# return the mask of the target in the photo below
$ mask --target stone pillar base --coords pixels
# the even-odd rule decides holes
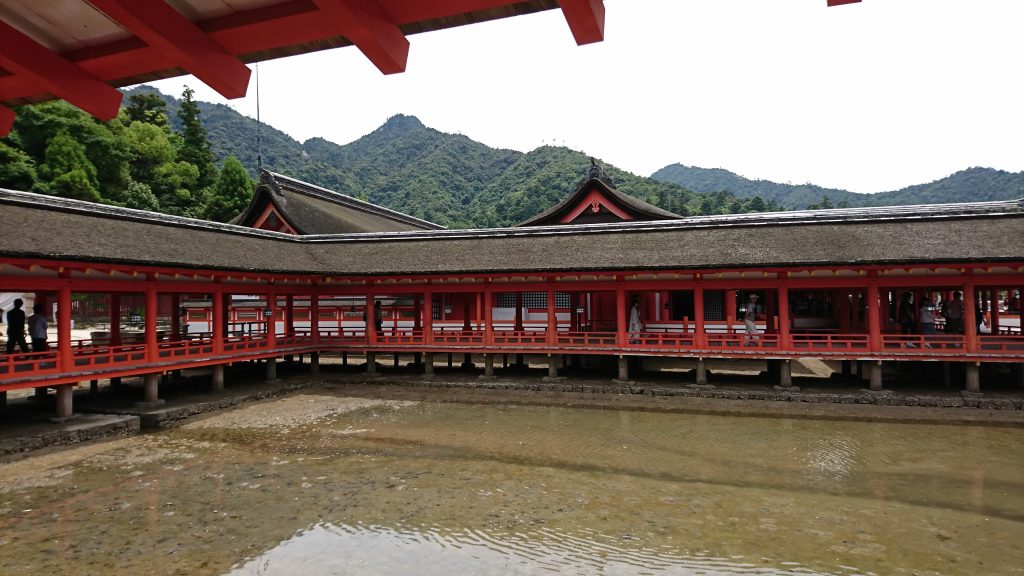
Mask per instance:
[[[494,377],[494,358],[492,354],[484,354],[484,377]]]
[[[625,382],[629,381],[629,359],[624,356],[618,356],[618,375],[616,379],[621,382]]]
[[[159,402],[158,392],[159,384],[161,375],[156,373],[151,373],[144,376],[144,402],[148,404]]]
[[[978,363],[972,363],[967,364],[965,367],[965,391],[972,393],[980,393],[980,367]]]
[[[869,389],[872,391],[881,391],[883,387],[882,374],[882,367],[881,362],[872,362],[868,365],[869,381]]]
[[[558,357],[554,355],[548,355],[548,378],[558,378],[559,374]]]
[[[212,369],[212,378],[211,391],[218,392],[224,390],[225,382],[225,369],[224,365],[215,365]]]
[[[430,352],[424,354],[424,363],[423,367],[425,376],[434,376],[434,353],[428,353]]]
[[[56,411],[56,418],[61,419],[68,419],[73,417],[73,385],[69,384],[65,384],[56,387],[57,392]],[[46,389],[43,387],[44,394]],[[36,390],[40,390],[38,387]]]
[[[376,358],[376,354],[373,352],[366,352],[366,361],[365,365],[366,369],[366,373],[369,375],[374,375],[377,373]]]
[[[790,360],[782,360],[777,363],[779,378],[779,386],[783,388],[789,388],[793,387],[792,378],[792,366]]]
[[[277,380],[277,358],[268,358],[266,361],[266,374],[265,381],[272,381]]]
[[[310,354],[310,371],[314,374],[318,374],[320,370],[319,353],[315,352]]]
[[[706,362],[702,357],[697,360],[695,371],[695,385],[700,386],[708,386]]]

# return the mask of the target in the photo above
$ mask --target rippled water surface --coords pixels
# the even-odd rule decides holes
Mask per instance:
[[[0,574],[104,574],[141,572],[161,574],[774,574],[1024,574],[1024,429],[817,421],[535,407],[372,401],[315,392],[244,408],[160,433],[77,448],[0,466]]]

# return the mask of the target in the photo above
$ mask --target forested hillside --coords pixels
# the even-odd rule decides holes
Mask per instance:
[[[398,114],[372,133],[342,146],[317,137],[301,143],[264,124],[261,129],[263,167],[450,227],[489,227],[513,225],[548,208],[572,192],[590,162],[584,153],[563,148],[543,147],[527,153],[492,148],[461,135],[446,134],[423,125],[417,118]],[[753,198],[738,200],[729,194],[693,194],[682,187],[631,174],[601,162],[619,189],[666,209],[683,214],[703,214],[757,211],[775,208],[774,204]],[[233,154],[256,176],[256,122],[227,107],[199,102],[199,107],[215,160]],[[127,94],[155,93],[165,101],[174,126],[179,101],[143,86]]]
[[[757,196],[777,203],[787,209],[796,209],[841,206],[881,206],[1014,199],[1024,197],[1024,172],[1014,173],[988,168],[971,168],[930,183],[911,186],[900,190],[867,194],[856,193],[844,190],[825,188],[811,184],[793,185],[761,180],[751,180],[724,169],[707,169],[673,164],[657,171],[652,176],[654,180],[678,184],[698,192],[726,191],[740,198]]]
[[[172,117],[168,116],[164,101],[152,94],[140,93],[128,96],[117,117],[109,122],[100,122],[78,109],[62,101],[52,101],[20,108],[10,135],[0,140],[0,187],[15,189],[166,213],[220,220],[230,219],[248,204],[254,185],[240,162],[233,155],[220,158],[221,169],[215,165],[207,134],[191,91],[186,89]],[[176,120],[177,130],[171,127],[171,117]]]

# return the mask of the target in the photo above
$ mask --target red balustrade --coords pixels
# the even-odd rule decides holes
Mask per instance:
[[[795,333],[790,335],[792,349],[801,350],[810,350],[827,352],[867,351],[869,347],[869,336],[865,334],[810,333]]]
[[[960,335],[935,334],[921,335],[883,334],[881,338],[882,350],[893,352],[897,351],[904,352],[918,350],[926,350],[932,353],[949,352],[962,352],[965,348],[964,336]]]
[[[475,344],[482,345],[485,341],[485,332],[478,330],[433,330],[432,335],[434,344]]]
[[[616,346],[616,332],[559,332],[556,341],[559,346],[602,348],[611,348]]]

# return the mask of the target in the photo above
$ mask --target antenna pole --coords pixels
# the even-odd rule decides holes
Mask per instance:
[[[260,107],[259,76],[259,63],[255,64],[256,88],[256,110],[257,114],[256,141],[257,169],[258,172],[262,172],[261,143],[261,130]]]

